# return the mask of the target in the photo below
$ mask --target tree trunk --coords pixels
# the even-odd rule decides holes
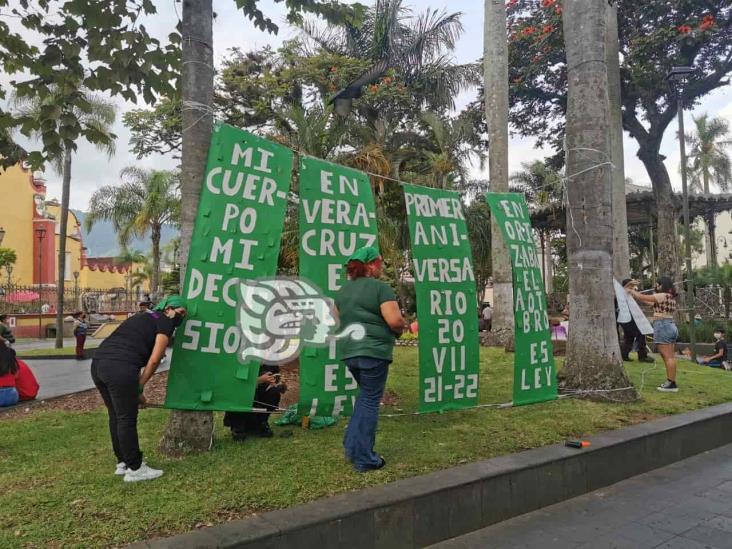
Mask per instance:
[[[568,70],[567,147],[567,174],[580,174],[567,181],[568,208],[567,239],[570,291],[570,326],[565,365],[562,371],[562,384],[565,389],[595,392],[587,394],[591,397],[625,401],[636,400],[637,394],[623,369],[616,327],[612,290],[613,250],[612,206],[613,198],[612,170],[609,163],[611,156],[611,137],[605,44],[606,22],[606,0],[564,0],[563,20]]]
[[[678,206],[673,193],[668,173],[662,159],[659,155],[660,140],[642,143],[638,152],[638,156],[644,165],[651,181],[656,201],[657,217],[657,228],[656,233],[657,241],[656,254],[658,259],[657,264],[658,276],[670,276],[675,282],[680,282],[678,243],[676,232],[676,227],[678,216]],[[682,291],[684,286],[678,285],[677,290]]]
[[[614,168],[612,174],[613,185],[612,196],[613,238],[613,275],[618,281],[630,276],[628,232],[625,186],[623,134],[621,103],[621,85],[619,55],[618,24],[617,4],[607,3],[607,22],[606,45],[608,80],[608,92],[610,107],[610,129],[611,157]]]
[[[182,141],[181,194],[182,201],[180,262],[181,284],[183,289],[193,229],[200,196],[200,190],[204,175],[213,124],[212,112],[214,71],[213,64],[212,0],[184,0],[182,8],[183,13],[182,30],[182,122],[183,126]],[[177,454],[210,449],[213,441],[213,414],[209,412],[197,412],[173,410],[167,427],[160,444],[163,453]]]
[[[545,268],[546,266],[546,276],[547,280],[546,285],[546,290],[547,294],[552,293],[554,288],[554,269],[552,251],[552,243],[551,232],[548,232],[546,240],[546,246],[547,250]]]
[[[155,299],[158,300],[162,297],[160,293],[160,250],[161,226],[156,224],[152,226],[151,234],[152,250],[152,271],[151,292]]]
[[[707,267],[713,268],[717,266],[717,261],[714,220],[714,214],[711,213],[705,216],[705,239],[706,261]],[[708,171],[705,167],[702,174],[703,178],[703,190],[705,194],[709,194],[709,175]]]
[[[57,264],[58,268],[57,293],[56,317],[55,321],[56,327],[56,333],[55,348],[59,349],[63,348],[63,329],[64,307],[65,276],[66,268],[66,236],[68,225],[68,218],[70,194],[71,169],[72,153],[73,148],[67,143],[64,147],[62,185],[62,193],[59,226],[59,241],[58,260]]]
[[[489,137],[489,171],[491,192],[505,192],[509,191],[508,178],[508,54],[506,28],[506,12],[504,0],[485,0],[484,41],[484,58],[485,108]],[[492,330],[496,336],[497,343],[504,344],[513,338],[514,324],[514,314],[511,266],[508,253],[497,223],[493,220],[491,224],[492,247],[493,311]]]

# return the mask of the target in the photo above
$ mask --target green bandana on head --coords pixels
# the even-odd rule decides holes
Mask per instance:
[[[163,311],[167,308],[171,308],[175,309],[180,308],[187,308],[186,302],[181,296],[177,295],[170,295],[157,304],[157,306],[153,309],[156,311]]]
[[[379,253],[374,247],[370,246],[365,246],[355,251],[353,255],[347,261],[359,261],[363,263],[369,263],[375,260],[380,257]]]

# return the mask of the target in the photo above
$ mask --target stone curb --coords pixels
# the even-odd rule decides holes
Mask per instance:
[[[132,549],[201,549],[205,548],[238,549],[320,549],[339,548],[358,549],[422,547],[480,529],[503,520],[583,494],[732,442],[732,403],[668,417],[590,437],[591,446],[583,450],[572,449],[559,444],[477,462],[354,492],[344,494],[164,539],[151,540],[131,545]]]

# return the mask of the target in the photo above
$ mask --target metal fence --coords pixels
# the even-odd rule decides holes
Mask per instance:
[[[140,290],[129,292],[123,288],[104,289],[84,288],[75,287],[72,283],[71,287],[65,285],[63,311],[70,314],[76,311],[83,311],[88,313],[99,312],[120,312],[137,310],[137,305],[143,298],[143,294]],[[56,312],[57,298],[57,291],[54,285],[6,285],[0,286],[0,313],[15,314],[50,314]]]

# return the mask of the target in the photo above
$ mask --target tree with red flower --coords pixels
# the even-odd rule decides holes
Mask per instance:
[[[681,25],[677,27],[677,31],[682,34],[689,34],[692,30],[692,28],[688,25]]]

